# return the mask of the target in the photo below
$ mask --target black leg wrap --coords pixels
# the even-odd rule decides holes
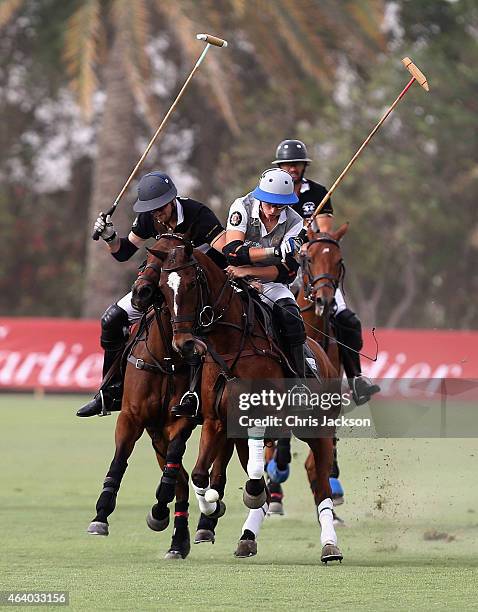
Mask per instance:
[[[179,467],[172,467],[167,464],[165,468],[159,485],[156,492],[156,496],[159,505],[163,505],[167,506],[174,499],[177,480],[177,476],[179,471]]]
[[[290,443],[290,438],[284,438],[278,440],[276,449],[275,454],[276,461],[278,469],[282,471],[286,469],[288,464],[290,464],[291,460]]]
[[[96,510],[97,514],[94,520],[101,522],[107,522],[107,517],[115,510],[117,493],[120,487],[122,477],[124,472],[118,477],[118,472],[115,478],[112,474],[111,470],[106,477],[103,485],[103,489],[96,503]]]
[[[212,518],[205,515],[201,513],[198,523],[197,528],[197,530],[208,530],[213,532],[213,534],[216,526],[217,526],[218,520],[217,518]]]
[[[333,464],[331,474],[330,472],[330,477],[335,478],[339,478],[340,472],[337,456],[337,438],[333,438]]]
[[[356,314],[349,309],[346,309],[333,318],[333,322],[336,336],[338,340],[353,350],[349,350],[340,344],[339,347],[347,377],[350,378],[361,375],[360,355],[355,351],[361,351],[363,344],[361,323]]]
[[[189,539],[188,521],[189,515],[188,516],[189,503],[185,501],[175,503],[174,527],[173,540],[172,538],[173,543],[176,541],[181,541],[185,539],[185,538]]]

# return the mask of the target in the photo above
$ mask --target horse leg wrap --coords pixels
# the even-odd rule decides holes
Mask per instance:
[[[290,438],[284,438],[278,440],[275,455],[277,466],[280,471],[286,470],[288,466],[291,462]]]
[[[193,481],[193,486],[201,513],[202,513],[208,516],[212,514],[216,511],[217,507],[217,502],[207,502],[205,499],[205,492],[211,488],[209,486],[205,487],[197,487]]]
[[[329,544],[337,545],[337,538],[333,522],[333,501],[329,498],[325,498],[318,506],[318,516],[321,527],[321,542],[322,546]]]
[[[107,476],[104,482],[102,491],[96,503],[96,510],[97,514],[94,520],[101,522],[107,522],[107,517],[114,511],[116,504],[116,499],[117,493],[120,487],[121,480],[118,480],[111,476]]]
[[[272,483],[282,483],[288,479],[290,472],[288,464],[284,470],[280,470],[277,463],[274,458],[268,462],[266,470],[269,477]]]
[[[216,526],[218,522],[218,519],[209,517],[203,514],[201,514],[198,522],[197,529],[198,530],[208,530],[214,532]]]
[[[247,530],[253,533],[255,537],[257,537],[265,517],[266,517],[268,509],[268,504],[266,501],[261,507],[257,509],[253,509],[249,510],[248,516],[242,528],[242,534]]]
[[[162,478],[156,492],[156,497],[159,505],[167,506],[174,499],[178,473],[180,468],[180,463],[167,463],[164,469]]]
[[[339,479],[340,471],[338,463],[337,454],[337,443],[338,439],[334,437],[333,442],[333,463],[332,470],[330,474],[330,477]]]
[[[174,525],[174,530],[173,534],[172,543],[180,542],[186,539],[189,540],[188,520],[189,516],[188,510],[189,504],[186,500],[181,502],[175,502]]]
[[[264,445],[263,438],[252,437],[248,439],[249,456],[247,466],[247,473],[250,479],[255,480],[261,479],[264,471],[264,450],[263,452]]]

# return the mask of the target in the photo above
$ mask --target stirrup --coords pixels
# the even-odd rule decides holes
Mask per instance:
[[[187,390],[183,395],[180,400],[179,404],[171,407],[171,412],[174,416],[178,417],[182,417],[197,418],[199,411],[199,398],[197,392]],[[195,403],[195,412],[185,414],[180,411],[183,405],[183,402],[191,402],[191,398]]]
[[[106,407],[104,395],[104,393],[102,389],[100,389],[99,394],[101,398],[102,407],[101,412],[97,415],[100,417],[111,415],[111,413]]]

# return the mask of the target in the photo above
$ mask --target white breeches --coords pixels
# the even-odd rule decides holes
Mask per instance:
[[[131,302],[132,292],[130,292],[118,301],[117,305],[127,312],[130,324],[131,324],[137,321],[142,317],[143,313],[135,308],[133,306]]]
[[[294,296],[290,290],[285,284],[273,282],[267,282],[263,284],[263,289],[260,295],[262,301],[271,306],[278,300],[284,298],[289,298],[295,300]]]

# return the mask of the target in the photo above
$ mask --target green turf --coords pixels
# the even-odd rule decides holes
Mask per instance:
[[[321,566],[319,530],[303,467],[307,447],[295,440],[292,476],[285,488],[287,517],[267,519],[260,536],[258,557],[238,560],[232,556],[246,512],[239,489],[245,481],[235,457],[231,464],[226,495],[227,511],[217,530],[217,544],[194,546],[187,561],[166,562],[163,557],[169,545],[171,530],[160,534],[149,531],[144,518],[153,502],[160,471],[146,437],[138,443],[118,496],[117,509],[110,519],[109,538],[87,536],[86,531],[104,477],[112,457],[115,417],[78,420],[73,413],[83,398],[67,397],[0,396],[0,401],[1,448],[0,493],[0,589],[69,590],[71,609],[86,610],[290,610],[476,609],[478,576],[478,490],[476,486],[478,451],[475,440],[347,440],[340,442],[342,480],[346,490],[346,504],[339,510],[349,526],[339,530],[339,541],[344,557],[343,565]],[[424,532],[431,530],[448,533],[452,541],[425,541]],[[197,438],[189,444],[185,467],[192,468]],[[198,513],[192,503],[191,523],[194,528]]]

